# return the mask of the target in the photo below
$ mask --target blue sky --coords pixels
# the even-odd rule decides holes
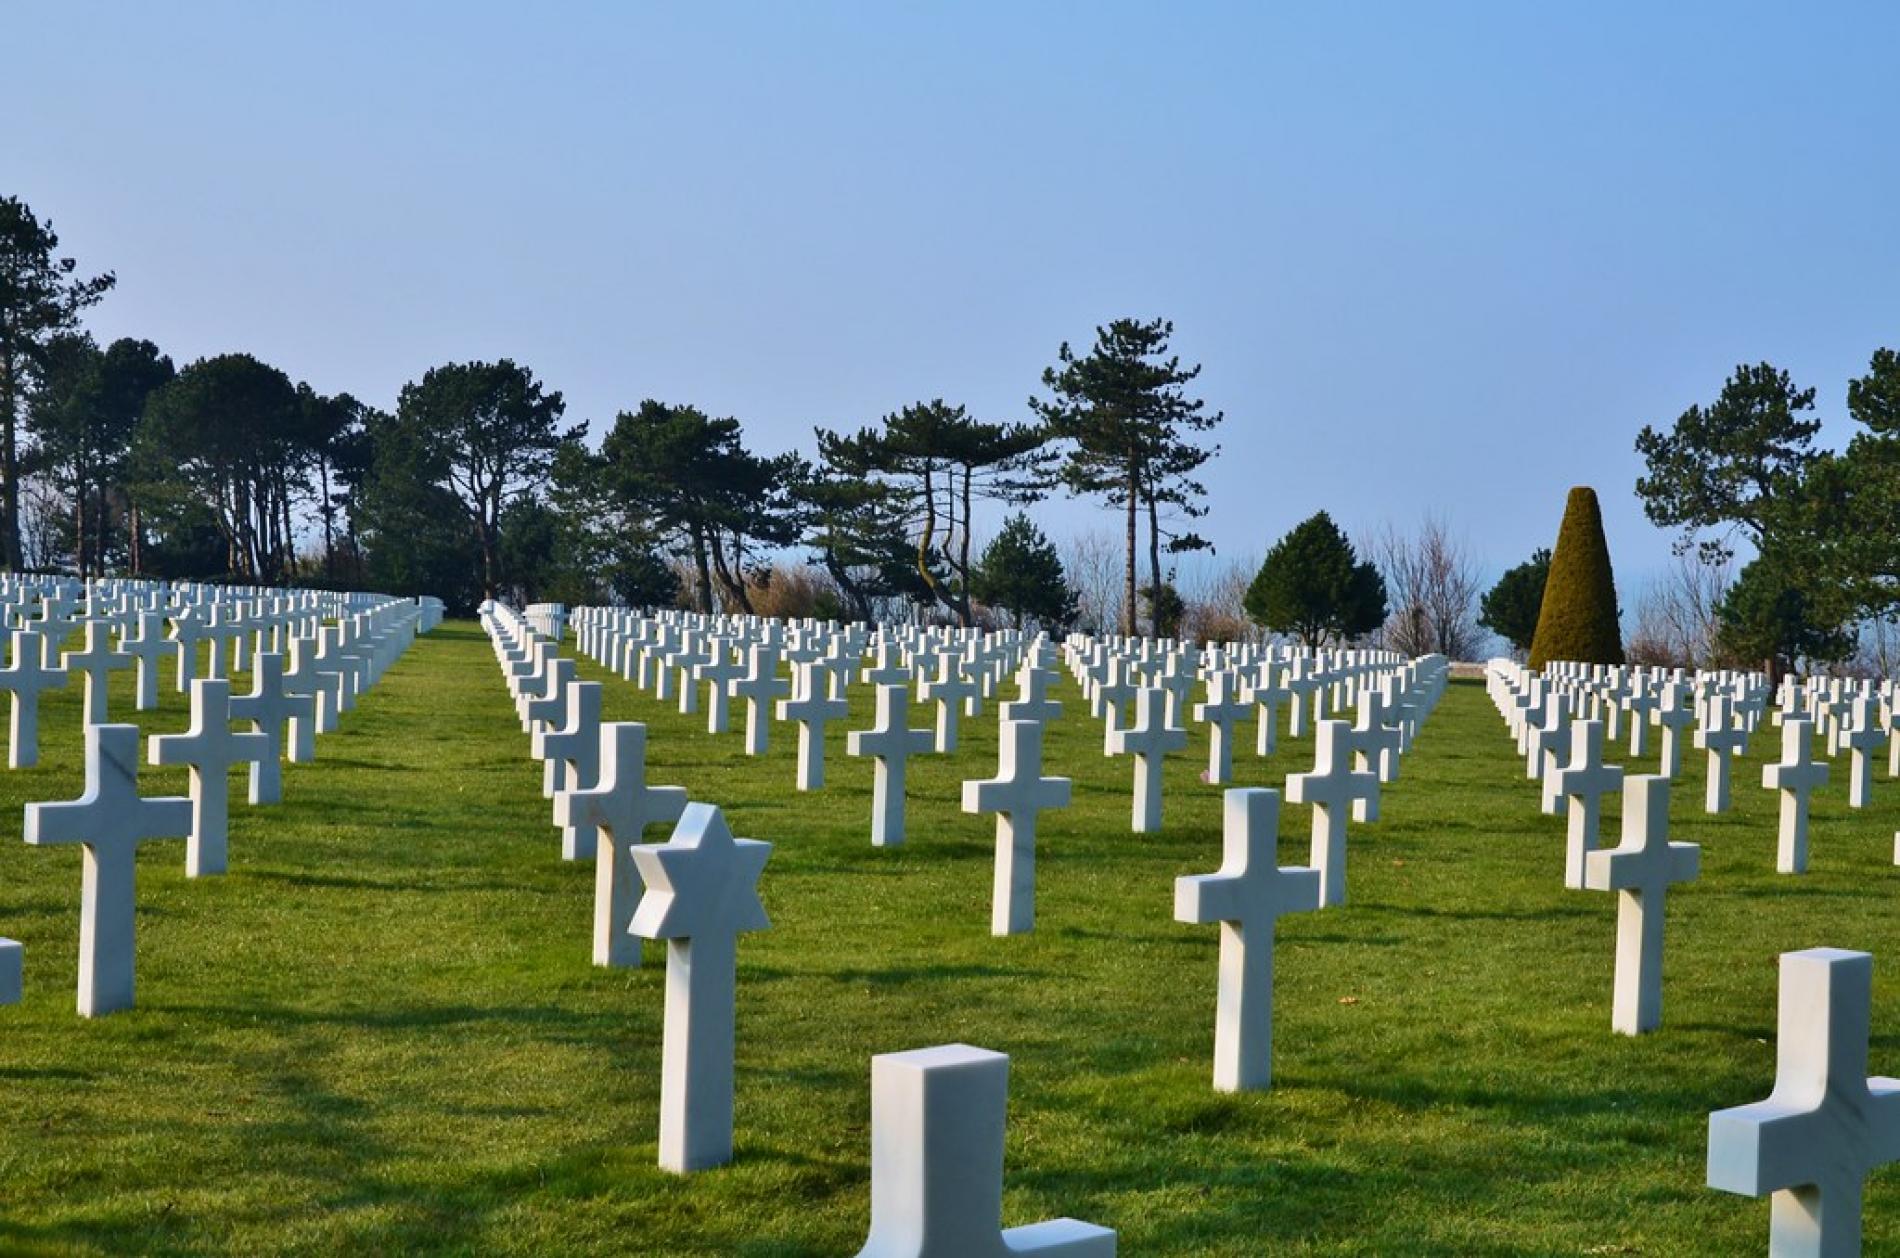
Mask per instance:
[[[1645,523],[1633,495],[1635,430],[1713,397],[1734,363],[1768,358],[1818,388],[1830,440],[1845,440],[1844,387],[1878,345],[1900,345],[1900,4],[827,5],[7,4],[9,111],[0,126],[0,186],[53,219],[69,252],[121,279],[92,322],[100,336],[146,335],[179,359],[245,349],[316,385],[389,405],[403,382],[441,361],[510,356],[531,366],[597,429],[648,395],[739,416],[761,449],[807,448],[812,425],[857,426],[915,399],[943,396],[989,418],[1018,417],[1059,345],[1118,315],[1167,315],[1209,401],[1227,414],[1205,530],[1227,554],[1252,553],[1322,506],[1356,533],[1440,512],[1493,572],[1552,540],[1568,485],[1597,486],[1625,594],[1666,563],[1669,539]],[[1036,513],[1058,535],[1112,522],[1091,505],[1052,502]]]

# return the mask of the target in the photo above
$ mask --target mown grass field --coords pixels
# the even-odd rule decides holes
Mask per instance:
[[[1702,1187],[1706,1112],[1764,1097],[1773,1081],[1777,953],[1824,943],[1876,953],[1874,1071],[1900,1072],[1900,871],[1891,864],[1900,788],[1880,777],[1872,810],[1849,814],[1843,760],[1815,810],[1811,875],[1774,874],[1774,801],[1756,767],[1779,741],[1764,730],[1737,771],[1733,813],[1702,815],[1700,755],[1676,790],[1675,837],[1703,844],[1703,879],[1670,896],[1664,1030],[1636,1041],[1609,1032],[1615,897],[1562,889],[1562,819],[1545,817],[1480,686],[1455,684],[1384,798],[1382,821],[1352,831],[1349,905],[1281,923],[1273,1091],[1220,1097],[1210,1087],[1217,931],[1172,922],[1172,879],[1218,865],[1220,789],[1200,784],[1205,734],[1170,762],[1165,833],[1128,833],[1130,765],[1108,759],[1071,683],[1047,749],[1048,770],[1075,778],[1075,806],[1041,819],[1037,932],[1004,940],[988,935],[993,819],[960,813],[957,782],[994,772],[994,709],[967,723],[958,756],[912,762],[909,845],[869,847],[870,763],[844,757],[842,726],[829,739],[829,789],[816,797],[792,791],[794,740],[781,726],[762,760],[607,675],[607,716],[651,723],[651,776],[725,808],[735,833],[776,843],[761,888],[774,928],[741,940],[736,1163],[681,1179],[655,1167],[663,951],[632,972],[589,965],[592,866],[567,864],[490,647],[474,625],[452,622],[418,643],[305,766],[288,766],[283,806],[233,809],[231,874],[188,882],[180,840],[147,845],[139,867],[139,1008],[89,1023],[72,1012],[81,854],[18,843],[20,805],[79,792],[78,693],[47,698],[42,769],[0,774],[0,933],[27,943],[27,1001],[0,1013],[0,1252],[852,1254],[867,1224],[870,1056],[960,1039],[1012,1056],[1006,1221],[1068,1214],[1118,1228],[1124,1254],[1745,1254],[1765,1249],[1768,1206]],[[1900,1252],[1900,1174],[1873,1179],[1866,1198],[1868,1252]],[[1274,786],[1311,763],[1309,742],[1256,760],[1248,734],[1239,784]],[[1305,863],[1307,810],[1286,807],[1281,859]],[[168,689],[146,732],[184,728],[184,701]],[[183,792],[183,770],[146,770],[146,793]],[[117,678],[115,718],[130,716],[130,679]]]

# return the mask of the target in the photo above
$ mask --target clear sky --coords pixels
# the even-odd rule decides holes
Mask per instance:
[[[1171,317],[1183,357],[1205,363],[1201,394],[1227,414],[1205,530],[1227,554],[1252,553],[1322,506],[1356,533],[1441,512],[1493,572],[1552,540],[1568,485],[1597,486],[1626,595],[1667,560],[1667,538],[1645,523],[1633,495],[1635,430],[1713,397],[1734,363],[1768,358],[1818,389],[1831,440],[1845,440],[1844,387],[1878,345],[1900,343],[1900,4],[920,4],[6,3],[0,187],[53,219],[68,252],[121,280],[92,322],[99,336],[145,335],[179,359],[246,350],[315,385],[389,406],[401,384],[441,361],[509,356],[530,366],[596,429],[647,395],[741,417],[760,449],[809,448],[812,425],[857,426],[915,399],[942,396],[989,418],[1018,417],[1059,345],[1118,315]],[[1055,534],[1111,523],[1094,507],[1051,502],[1036,513]]]

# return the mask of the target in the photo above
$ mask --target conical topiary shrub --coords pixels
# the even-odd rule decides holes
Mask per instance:
[[[1596,495],[1588,486],[1571,488],[1552,559],[1529,658],[1530,668],[1540,668],[1547,661],[1574,661],[1599,664],[1623,664],[1617,603],[1611,564]]]

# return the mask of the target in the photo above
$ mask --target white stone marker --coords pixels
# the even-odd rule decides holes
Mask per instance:
[[[805,791],[820,790],[824,783],[825,757],[824,732],[826,725],[848,715],[849,704],[845,698],[829,697],[825,673],[818,664],[809,662],[796,666],[793,698],[777,702],[778,719],[795,721],[798,726],[796,789]]]
[[[1681,683],[1669,683],[1665,687],[1658,707],[1651,712],[1651,723],[1660,729],[1660,774],[1672,779],[1680,775],[1682,758],[1682,733],[1695,724],[1695,714],[1686,687]]]
[[[1186,730],[1165,724],[1166,691],[1158,687],[1141,687],[1135,694],[1135,719],[1128,728],[1110,728],[1109,741],[1111,754],[1132,754],[1135,761],[1133,778],[1132,829],[1136,834],[1160,831],[1163,814],[1163,774],[1165,753],[1185,748],[1187,741]]]
[[[1264,1089],[1270,1086],[1274,932],[1277,918],[1285,913],[1315,910],[1320,907],[1320,875],[1316,869],[1276,865],[1280,792],[1266,789],[1237,789],[1224,792],[1223,863],[1218,873],[1176,878],[1174,919],[1195,924],[1220,923],[1220,952],[1214,1063],[1214,1088],[1223,1092]]]
[[[192,828],[192,801],[183,797],[140,798],[137,791],[139,729],[131,724],[85,727],[85,790],[73,801],[26,804],[23,836],[29,845],[81,844],[84,854],[78,972],[78,1013],[88,1017],[103,1015],[134,1004],[135,855],[138,844],[153,839],[186,837]]]
[[[761,756],[767,753],[769,742],[769,721],[774,701],[790,693],[790,683],[778,675],[778,653],[774,648],[761,644],[752,647],[749,653],[749,667],[746,675],[728,683],[732,697],[744,699],[746,705],[745,752],[748,756]]]
[[[629,852],[649,824],[677,822],[687,803],[686,790],[677,786],[650,787],[645,782],[646,725],[634,721],[603,724],[598,731],[598,773],[593,787],[565,790],[555,795],[555,823],[569,829],[589,829],[597,832],[593,964],[604,967],[634,968],[641,962],[639,941],[629,928],[643,888]]]
[[[1619,892],[1612,1028],[1625,1035],[1638,1035],[1661,1025],[1663,936],[1667,886],[1695,879],[1699,873],[1699,846],[1668,841],[1669,779],[1658,775],[1633,775],[1625,779],[1622,815],[1622,842],[1618,848],[1589,852],[1586,862],[1587,889]]]
[[[1861,1253],[1863,1181],[1873,1169],[1900,1159],[1900,1079],[1867,1076],[1871,1007],[1872,955],[1826,947],[1781,954],[1776,1080],[1768,1100],[1712,1113],[1709,1117],[1707,1183],[1712,1188],[1753,1197],[1771,1194],[1770,1258],[1845,1258]]]
[[[159,674],[163,662],[177,653],[179,644],[165,636],[165,615],[157,612],[141,612],[138,616],[138,634],[122,635],[118,646],[135,660],[135,708],[141,712],[157,706]]]
[[[191,682],[191,725],[185,733],[151,736],[148,741],[148,763],[154,766],[188,765],[192,823],[187,845],[186,871],[189,877],[223,874],[228,866],[229,771],[235,764],[254,763],[271,750],[266,735],[256,731],[234,732],[231,728],[229,681],[222,678],[198,678]]]
[[[1878,717],[1878,700],[1871,696],[1863,696],[1853,702],[1853,721],[1843,737],[1849,756],[1848,804],[1850,808],[1863,809],[1870,805],[1873,757],[1888,737]]]
[[[1240,697],[1237,677],[1225,671],[1212,674],[1207,683],[1207,700],[1194,706],[1194,719],[1209,726],[1210,739],[1208,781],[1213,784],[1224,784],[1232,781],[1233,741],[1233,726],[1248,715],[1254,705]]]
[[[688,803],[668,844],[634,846],[632,855],[646,888],[630,925],[634,935],[668,942],[660,1111],[659,1166],[680,1173],[723,1164],[732,1156],[736,985],[736,940],[739,933],[765,929],[770,925],[756,888],[772,844],[733,837],[717,806]]]
[[[1384,700],[1369,687],[1360,697],[1356,718],[1352,724],[1353,768],[1368,771],[1374,780],[1370,791],[1352,801],[1352,821],[1362,823],[1376,822],[1379,818],[1380,783],[1395,780],[1402,735],[1397,725],[1389,724]]]
[[[936,705],[934,750],[941,754],[954,753],[957,746],[960,716],[966,701],[976,698],[980,692],[978,685],[963,675],[959,659],[951,652],[942,652],[937,657],[938,669],[936,678],[924,681],[919,688],[919,700]]]
[[[0,938],[0,1006],[19,1004],[23,997],[23,947],[19,942],[9,939]]]
[[[716,734],[727,733],[729,728],[729,696],[728,683],[742,676],[744,669],[732,660],[729,639],[715,638],[710,641],[711,657],[698,663],[694,671],[696,681],[709,683],[706,711],[708,732]]]
[[[1377,775],[1352,768],[1352,731],[1344,720],[1320,720],[1316,725],[1315,768],[1310,773],[1289,775],[1286,781],[1286,797],[1289,802],[1308,804],[1313,807],[1310,865],[1321,873],[1321,907],[1341,906],[1346,900],[1346,847],[1348,823],[1352,802],[1377,791]]]
[[[1780,763],[1762,766],[1762,787],[1780,791],[1777,872],[1803,874],[1808,867],[1809,794],[1829,779],[1829,765],[1812,759],[1812,723],[1805,719],[1787,719],[1782,726],[1782,757]]]
[[[567,683],[566,721],[558,730],[544,724],[536,726],[531,742],[532,753],[544,761],[544,795],[553,800],[566,790],[585,790],[597,784],[600,769],[602,685],[596,681],[576,681]],[[556,820],[562,831],[562,860],[591,860],[596,854],[597,836],[592,826],[564,824]]]
[[[0,689],[11,693],[9,768],[34,767],[38,762],[37,730],[40,693],[48,690],[64,688],[68,681],[66,670],[47,666],[47,639],[36,630],[17,630],[12,636],[12,654],[10,664],[0,671]]]
[[[993,890],[992,934],[999,936],[1029,932],[1034,925],[1035,845],[1038,812],[1070,805],[1071,780],[1041,777],[1043,727],[1037,722],[1005,720],[1001,722],[998,775],[993,779],[964,781],[962,791],[962,810],[967,813],[996,813],[996,851]]]
[[[934,745],[933,731],[908,728],[909,691],[906,685],[878,684],[876,688],[876,715],[872,730],[848,732],[847,753],[854,757],[871,755],[874,759],[872,842],[874,846],[895,846],[904,842],[906,806],[905,789],[906,765],[909,756],[929,753]]]
[[[958,1043],[927,1049],[875,1056],[872,1062],[872,1198],[869,1234],[857,1258],[1008,1258],[1026,1254],[1045,1258],[1115,1258],[1115,1232],[1068,1218],[1003,1230],[1001,1223],[1003,1171],[1009,1057]]]
[[[1728,699],[1718,696],[1710,701],[1706,718],[1693,735],[1695,746],[1708,752],[1708,771],[1705,795],[1705,812],[1712,814],[1726,813],[1730,806],[1730,769],[1733,755],[1747,744],[1746,728],[1733,719]]]
[[[131,668],[133,661],[131,656],[111,647],[110,626],[100,621],[87,621],[83,629],[83,649],[63,652],[61,665],[69,675],[83,675],[83,724],[103,724],[108,722],[108,686],[111,672]]]
[[[1571,757],[1567,765],[1549,772],[1546,784],[1555,795],[1568,801],[1564,886],[1571,889],[1584,889],[1586,855],[1598,847],[1602,797],[1620,790],[1624,779],[1623,768],[1602,763],[1607,729],[1601,720],[1576,721],[1571,740]]]
[[[253,685],[250,693],[230,698],[230,712],[234,721],[250,722],[265,739],[267,751],[252,763],[249,780],[248,800],[252,805],[280,803],[282,786],[281,760],[286,746],[286,736],[300,719],[307,724],[315,718],[315,697],[292,692],[286,681],[284,655],[271,651],[258,651],[253,654]]]

